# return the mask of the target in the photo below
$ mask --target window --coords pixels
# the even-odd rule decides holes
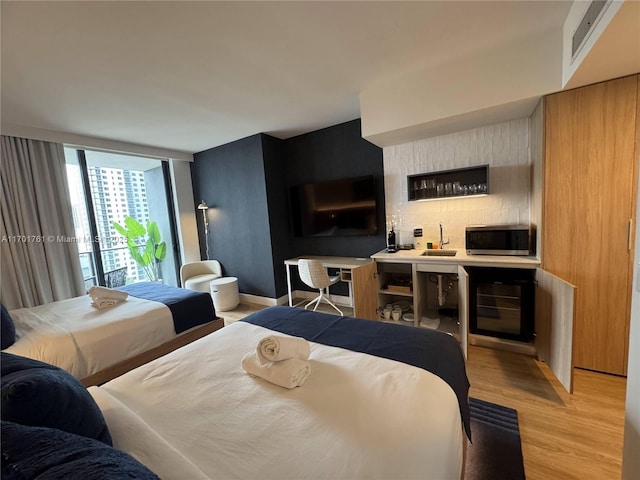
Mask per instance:
[[[113,222],[124,225],[125,217],[130,216],[146,227],[148,221],[155,221],[159,227],[161,240],[167,243],[167,256],[158,263],[158,273],[163,283],[178,286],[174,247],[175,231],[171,206],[167,204],[166,182],[168,173],[161,160],[70,148],[65,148],[65,153],[76,235],[83,242],[77,241],[86,287],[98,284],[104,285],[105,273],[127,266],[127,283],[149,280],[145,268],[133,260],[125,238],[114,229]],[[88,202],[85,196],[85,190],[90,192],[91,213],[87,208]],[[137,240],[142,250],[147,239],[142,237]],[[145,199],[134,203],[133,196]],[[137,176],[140,181],[134,184],[131,180]],[[88,180],[86,190],[84,178]]]

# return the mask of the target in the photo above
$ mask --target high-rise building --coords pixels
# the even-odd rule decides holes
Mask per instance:
[[[94,252],[98,250],[106,279],[133,282],[149,280],[146,269],[138,265],[132,256],[127,245],[127,239],[115,230],[113,223],[125,224],[125,219],[128,215],[146,227],[151,214],[158,223],[162,238],[170,238],[169,224],[161,222],[167,216],[166,195],[161,160],[65,147],[65,153],[68,183],[77,244],[86,288],[101,282],[96,275]],[[171,262],[166,262],[166,271],[160,271],[171,280],[175,273]],[[91,194],[92,211],[87,210],[86,192]],[[126,267],[126,278],[119,276],[120,271]],[[140,250],[144,250],[144,239],[140,238]],[[149,193],[153,204],[149,204]]]
[[[144,172],[111,168],[90,166],[88,169],[98,233],[101,240],[101,247],[103,267],[105,272],[128,266],[128,278],[132,281],[139,281],[146,280],[146,275],[143,269],[132,258],[121,236],[112,226],[112,222],[123,224],[126,216],[130,216],[145,225],[149,218],[149,211],[146,199]]]
[[[89,166],[88,171],[93,204],[104,273],[127,266],[127,277],[129,282],[148,280],[145,271],[132,259],[123,237],[111,226],[114,221],[124,225],[125,216],[130,216],[145,225],[149,218],[144,172],[113,168]],[[84,197],[80,170],[77,165],[67,164],[67,175],[77,244],[84,278],[91,284],[97,283],[92,279],[95,275],[93,260],[92,241],[97,240],[91,237],[90,225]]]

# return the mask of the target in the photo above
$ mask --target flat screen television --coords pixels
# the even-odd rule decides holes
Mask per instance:
[[[290,199],[293,227],[295,236],[319,237],[324,236],[368,236],[378,234],[377,202],[374,176],[368,176],[300,185],[291,188]]]

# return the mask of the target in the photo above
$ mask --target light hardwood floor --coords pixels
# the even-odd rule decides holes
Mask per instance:
[[[544,363],[536,361],[533,357],[470,345],[467,372],[471,385],[470,396],[514,408],[518,413],[526,477],[530,480],[596,479],[600,480],[619,479],[621,475],[621,457],[623,437],[625,390],[626,383],[625,378],[575,369],[574,393],[570,396],[562,387]],[[265,307],[258,305],[242,304],[233,311],[220,313],[228,324]]]
[[[467,371],[471,385],[470,396],[516,409],[518,414],[526,476],[528,480],[545,479],[619,479],[621,475],[621,459],[623,439],[625,392],[625,378],[578,369],[575,370],[574,393],[569,395],[558,382],[545,364],[527,356],[485,348],[470,346]]]
[[[241,319],[250,314],[267,307],[261,305],[245,303],[241,303],[234,310],[223,312],[217,312],[218,315],[224,319],[225,325]],[[322,303],[317,310],[324,313],[337,314],[337,312],[328,305]],[[353,316],[353,308],[340,306],[340,308],[346,316]],[[301,299],[294,299],[294,304],[303,300]]]

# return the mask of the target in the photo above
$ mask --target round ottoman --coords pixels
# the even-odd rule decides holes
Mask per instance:
[[[223,277],[221,278],[215,279],[210,282],[210,293],[212,297],[214,305],[216,311],[226,311],[234,309],[239,303],[239,298],[238,281],[237,277]]]

